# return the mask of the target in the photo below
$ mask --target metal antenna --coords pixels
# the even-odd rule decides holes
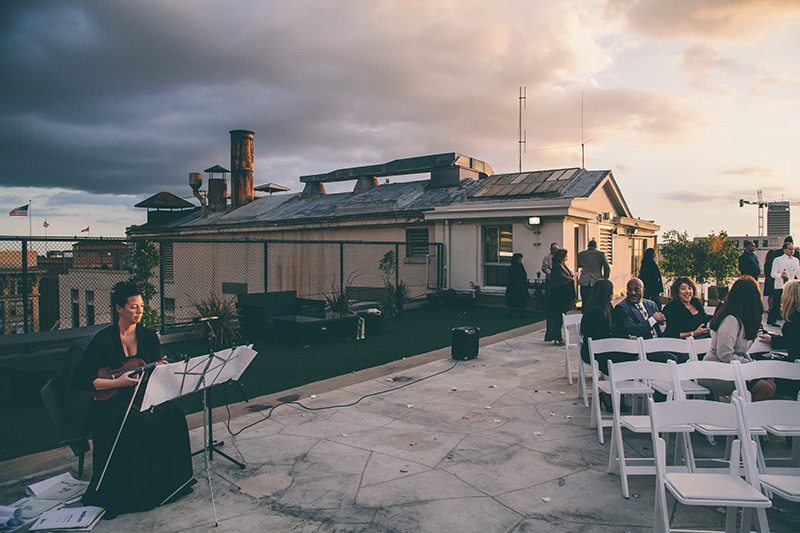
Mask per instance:
[[[584,130],[584,90],[581,93],[581,168],[585,170],[585,153]]]
[[[522,130],[522,115],[523,109],[526,109],[526,95],[527,87],[521,86],[519,90],[519,137],[518,141],[519,149],[519,172],[522,173],[522,158],[523,152],[526,152],[526,140],[527,132]]]

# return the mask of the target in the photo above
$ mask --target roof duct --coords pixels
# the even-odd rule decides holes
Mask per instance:
[[[356,194],[368,191],[378,186],[378,177],[359,177],[355,186],[353,190],[353,194]]]

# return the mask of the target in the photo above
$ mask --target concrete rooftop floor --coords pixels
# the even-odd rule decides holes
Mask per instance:
[[[224,429],[225,409],[215,409],[214,437],[226,441],[222,450],[247,464],[243,471],[217,456],[212,463],[211,475],[219,521],[216,529],[202,457],[195,457],[194,468],[198,482],[193,493],[171,504],[148,512],[126,515],[98,524],[94,531],[297,531],[307,532],[348,531],[451,531],[476,532],[579,531],[651,531],[653,523],[654,476],[630,477],[631,499],[623,499],[618,475],[606,473],[609,444],[601,445],[589,422],[589,410],[577,399],[576,388],[563,377],[563,349],[544,343],[541,324],[484,340],[478,359],[454,364],[446,350],[333,381],[333,389],[300,399],[309,408],[352,403],[369,394],[378,393],[425,378],[400,389],[362,399],[357,405],[308,412],[295,405],[280,405],[268,420],[263,397],[235,407],[232,430],[260,421],[234,438]],[[679,507],[674,510],[673,527],[724,528],[724,515],[714,509]],[[772,531],[800,531],[800,505],[778,500],[768,515]],[[625,437],[630,456],[650,454],[650,436]],[[4,503],[12,502],[24,483],[7,480],[0,492]],[[202,447],[203,428],[191,430],[193,450]],[[316,384],[305,391],[332,389]]]

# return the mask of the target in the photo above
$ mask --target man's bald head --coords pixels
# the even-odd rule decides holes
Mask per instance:
[[[631,303],[635,305],[641,302],[643,297],[644,285],[641,279],[637,278],[632,278],[627,282],[626,287],[626,299]]]

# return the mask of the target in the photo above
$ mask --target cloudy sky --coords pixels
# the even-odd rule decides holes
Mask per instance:
[[[0,205],[6,212],[32,199],[34,234],[43,234],[43,217],[48,217],[50,235],[72,235],[91,225],[91,235],[123,236],[126,226],[143,222],[146,214],[132,205],[163,189],[189,198],[188,173],[219,164],[229,167],[229,129],[255,130],[256,183],[277,182],[298,191],[300,175],[430,153],[458,151],[487,161],[497,173],[517,170],[518,90],[527,86],[525,170],[580,166],[581,100],[583,93],[587,169],[612,169],[634,214],[695,235],[723,229],[733,234],[756,233],[756,208],[738,208],[738,198],[755,199],[759,187],[767,200],[800,200],[796,160],[800,107],[800,0],[397,0],[327,1],[217,0],[61,1],[3,0],[0,12]],[[27,234],[28,220],[1,215],[0,234]],[[800,204],[793,210],[793,231],[800,234]]]

